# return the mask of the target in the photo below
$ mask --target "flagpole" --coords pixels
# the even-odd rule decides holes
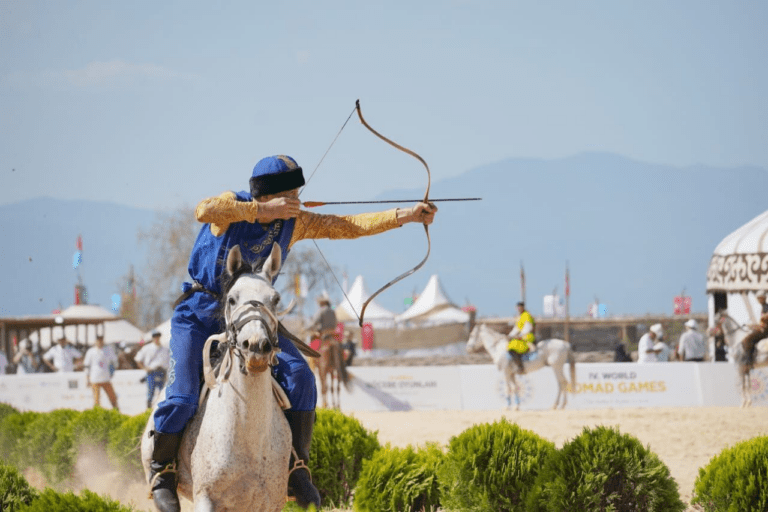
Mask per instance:
[[[520,280],[521,292],[521,296],[520,300],[525,303],[526,295],[526,287],[524,270],[523,266],[523,262],[521,260],[520,265]]]
[[[566,342],[569,342],[570,334],[570,325],[569,302],[570,293],[569,272],[568,264],[566,261],[565,282],[565,332],[564,337]]]

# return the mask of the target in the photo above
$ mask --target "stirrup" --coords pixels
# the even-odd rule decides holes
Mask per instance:
[[[298,469],[306,469],[308,474],[310,483],[312,483],[312,477],[310,468],[306,465],[305,461],[299,458],[296,451],[295,451],[294,447],[291,447],[291,453],[294,458],[294,462],[293,467],[289,470],[288,479],[292,473]],[[297,501],[296,496],[291,496],[286,494],[286,502],[293,502]]]
[[[150,480],[149,484],[150,490],[149,489],[148,499],[154,499],[153,494],[153,488],[158,477],[163,474],[169,473],[173,473],[178,474],[176,463],[175,460],[166,465],[163,469],[154,474]]]

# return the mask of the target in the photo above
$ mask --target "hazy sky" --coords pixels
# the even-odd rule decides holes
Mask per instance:
[[[420,153],[429,162],[435,181],[510,156],[557,158],[584,151],[610,151],[645,161],[674,164],[757,165],[768,168],[768,30],[768,1],[519,1],[255,2],[110,2],[96,1],[48,2],[1,0],[0,15],[0,205],[42,195],[68,199],[97,199],[144,207],[177,207],[229,189],[244,189],[255,161],[268,154],[292,154],[309,175],[360,97],[367,121],[382,133]],[[302,197],[307,200],[369,198],[386,189],[423,186],[426,177],[419,163],[378,141],[357,122],[350,122]]]

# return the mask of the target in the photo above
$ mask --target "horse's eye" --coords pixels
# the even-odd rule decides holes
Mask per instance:
[[[234,306],[236,303],[236,301],[234,297],[229,297],[228,300],[228,302],[230,306]]]

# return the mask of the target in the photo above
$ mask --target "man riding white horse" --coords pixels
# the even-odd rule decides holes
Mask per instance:
[[[522,356],[529,351],[531,347],[535,342],[535,336],[534,332],[535,322],[531,314],[525,308],[524,302],[520,301],[517,305],[519,316],[515,326],[508,335],[510,340],[508,344],[508,351],[517,364],[519,374],[524,374],[525,372]]]
[[[153,499],[160,512],[179,511],[175,462],[184,428],[197,410],[203,361],[203,347],[209,336],[222,332],[223,324],[217,314],[225,258],[230,248],[240,245],[243,259],[249,264],[270,254],[273,243],[277,243],[286,257],[294,243],[304,239],[322,238],[349,239],[381,233],[410,222],[432,224],[437,208],[430,204],[418,203],[414,207],[367,214],[344,216],[314,214],[300,209],[299,188],[305,184],[302,170],[292,157],[281,155],[264,158],[253,169],[249,191],[229,192],[202,201],[196,208],[196,219],[203,223],[190,257],[188,270],[193,283],[184,283],[182,295],[176,303],[171,321],[171,361],[165,400],[159,403],[154,414],[154,447],[150,464]],[[312,504],[320,508],[320,496],[306,469],[314,425],[317,394],[314,376],[305,359],[288,339],[280,335],[278,361],[272,373],[287,395],[293,407],[284,413],[291,428],[293,447],[298,457],[291,456],[292,469],[288,482],[288,494],[295,497],[298,504],[305,508]]]
[[[766,301],[766,293],[763,289],[756,293],[756,297],[761,307],[760,323],[752,326],[752,331],[741,341],[744,348],[746,359],[745,364],[750,369],[754,364],[754,353],[757,343],[768,336],[768,304]]]

